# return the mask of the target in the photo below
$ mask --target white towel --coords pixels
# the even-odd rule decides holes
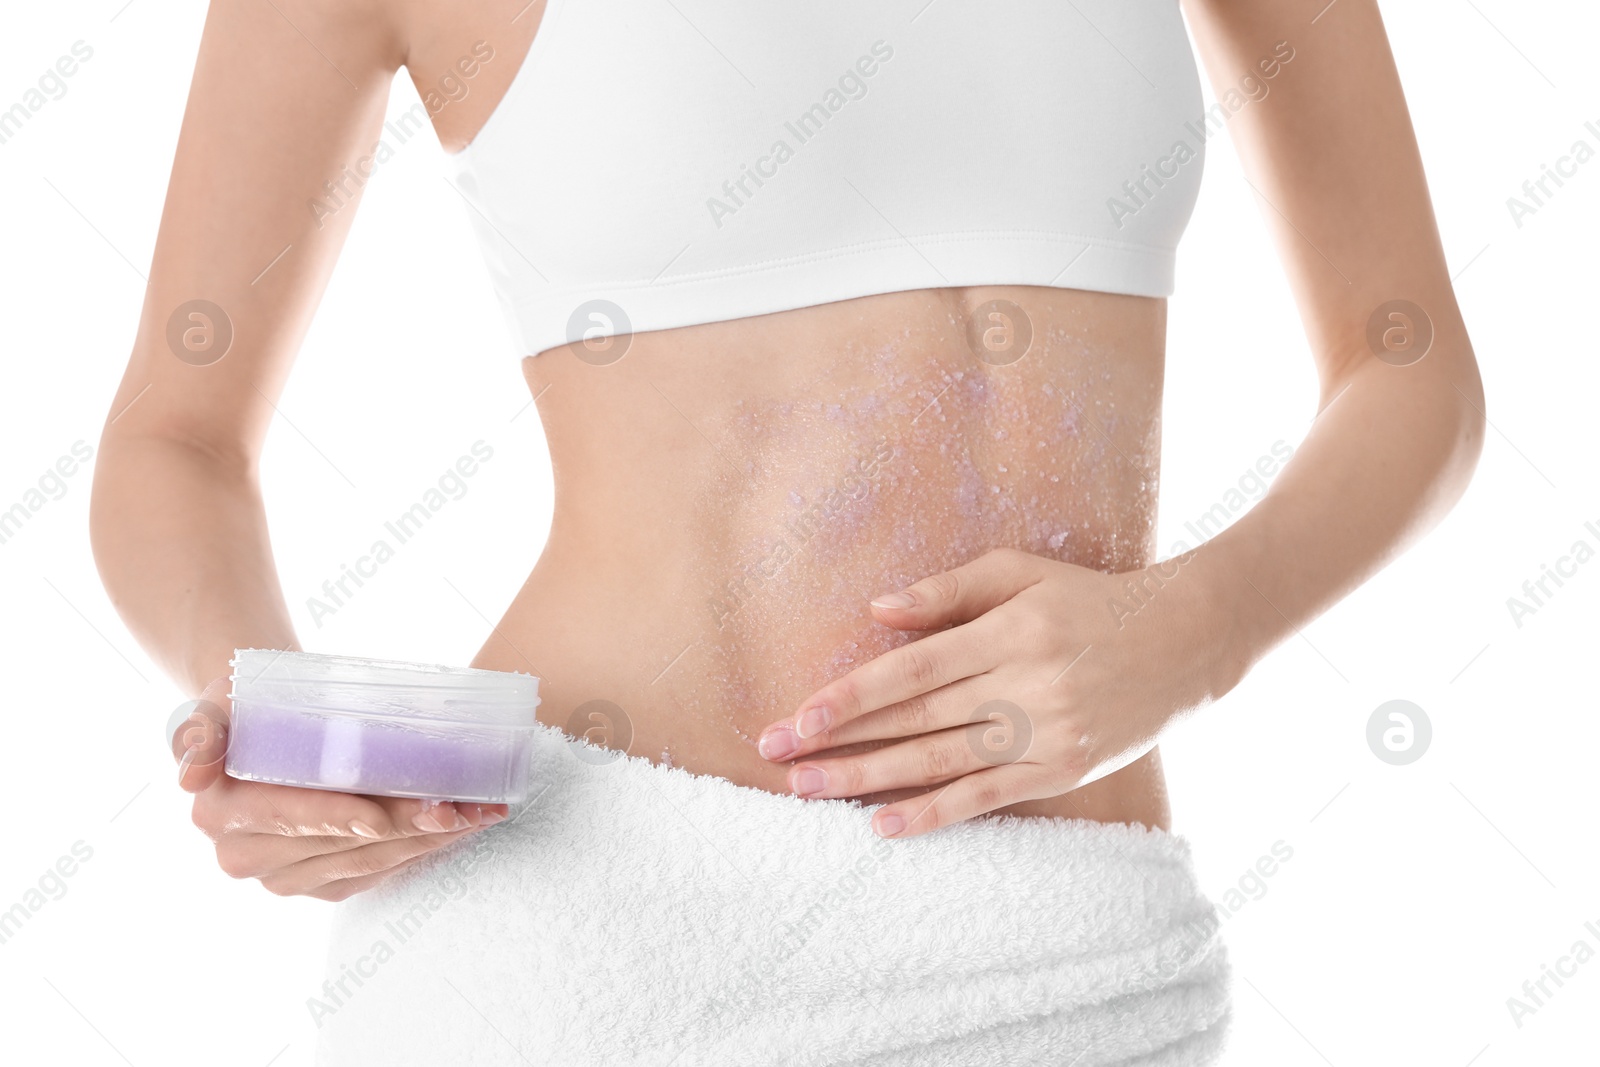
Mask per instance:
[[[1135,826],[1051,819],[985,818],[905,841],[879,840],[867,826],[873,809],[853,802],[781,796],[595,749],[541,726],[534,747],[535,798],[508,822],[470,836],[378,888],[337,906],[326,986],[308,997],[323,1067],[565,1065],[950,1067],[1055,1064],[1172,1067],[1216,1063],[1229,1016],[1228,966],[1215,911],[1197,886],[1186,840]]]

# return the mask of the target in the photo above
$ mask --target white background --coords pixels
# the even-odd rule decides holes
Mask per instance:
[[[1181,728],[1164,746],[1178,827],[1193,842],[1204,887],[1219,900],[1281,839],[1294,854],[1223,927],[1237,968],[1233,1064],[1503,1064],[1595,1062],[1600,959],[1588,963],[1518,1028],[1505,1002],[1581,939],[1600,950],[1600,868],[1594,856],[1595,666],[1600,560],[1584,567],[1518,628],[1505,602],[1580,539],[1600,548],[1600,494],[1594,474],[1599,159],[1588,164],[1519,229],[1505,201],[1581,138],[1600,149],[1593,5],[1476,0],[1411,0],[1384,5],[1453,273],[1486,381],[1491,428],[1479,472],[1462,504],[1424,543],[1268,659],[1227,700]],[[93,855],[0,951],[0,1055],[13,1063],[309,1064],[314,1035],[305,1000],[319,989],[328,904],[279,898],[221,875],[175,784],[162,726],[182,696],[143,655],[106,601],[89,555],[88,469],[0,549],[8,736],[0,751],[8,837],[0,857],[0,911],[12,906],[78,841]],[[374,179],[275,422],[263,469],[276,552],[303,641],[313,649],[462,664],[528,573],[549,523],[550,485],[544,446],[460,201],[441,179],[440,150],[427,135],[407,143]],[[0,153],[4,240],[0,247],[0,510],[17,501],[78,439],[94,446],[134,332],[204,10],[200,2],[11,5],[0,41],[0,109],[11,105],[78,39],[95,55]],[[1315,408],[1311,360],[1257,205],[1224,135],[1211,143],[1202,196],[1183,245],[1170,317],[1161,544],[1166,549],[1278,439],[1298,443]],[[496,450],[469,487],[322,629],[312,625],[304,601],[480,438]],[[1434,724],[1432,748],[1409,767],[1380,763],[1365,742],[1368,716],[1394,697],[1417,702]],[[402,76],[390,111],[407,109],[416,96]]]

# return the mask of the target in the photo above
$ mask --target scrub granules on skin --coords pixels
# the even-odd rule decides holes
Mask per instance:
[[[709,436],[723,453],[747,458],[742,474],[725,464],[716,470],[702,506],[721,516],[732,539],[688,577],[704,593],[711,632],[671,678],[674,701],[684,708],[726,708],[729,727],[748,744],[769,721],[791,712],[799,699],[849,670],[921,635],[894,630],[872,620],[868,600],[1005,546],[1107,572],[1142,567],[1151,548],[1159,441],[1156,407],[1139,381],[1117,385],[1115,352],[1058,327],[1040,333],[1028,355],[1011,366],[988,366],[967,354],[964,325],[952,318],[948,329],[930,328],[857,340],[790,396],[746,395]]]

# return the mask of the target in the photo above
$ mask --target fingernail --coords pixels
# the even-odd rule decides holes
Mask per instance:
[[[186,772],[192,764],[200,745],[192,745],[187,747],[179,761],[177,771],[177,779],[181,786]]]
[[[465,818],[451,806],[449,810],[448,820],[445,815],[446,802],[432,801],[425,801],[423,809],[413,819],[413,823],[416,828],[425,832],[452,832],[466,828],[469,824]]]
[[[809,796],[822,791],[826,788],[828,779],[825,771],[814,767],[807,767],[795,773],[792,780],[795,793],[801,796]]]
[[[901,815],[891,813],[883,816],[877,821],[877,831],[880,836],[887,837],[895,836],[904,830],[906,825],[905,819]]]
[[[494,825],[504,820],[506,816],[494,811],[484,811],[481,816],[480,823],[480,827],[485,827]]]
[[[800,745],[793,729],[787,725],[774,729],[763,736],[758,743],[758,751],[764,759],[777,761],[788,758],[799,749]]]
[[[381,836],[372,826],[360,820],[352,820],[349,824],[349,828],[351,832],[363,838],[376,839]]]
[[[806,739],[821,733],[828,728],[832,720],[831,711],[824,705],[818,705],[804,711],[799,718],[796,725],[796,732],[799,738]]]
[[[903,609],[915,606],[916,602],[915,597],[907,592],[901,591],[884,595],[872,600],[871,604],[877,607],[889,609]]]

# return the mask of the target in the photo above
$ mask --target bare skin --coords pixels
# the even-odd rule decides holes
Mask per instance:
[[[1464,490],[1482,443],[1483,397],[1473,354],[1453,296],[1398,80],[1372,0],[1344,0],[1315,23],[1284,0],[1191,0],[1184,7],[1219,95],[1288,39],[1294,64],[1228,126],[1279,246],[1317,364],[1322,399],[1309,433],[1260,504],[1184,561],[1158,565],[1153,542],[1165,321],[1163,300],[1031,287],[920,290],[633,337],[622,359],[598,367],[561,348],[523,362],[555,464],[556,511],[547,550],[474,664],[540,675],[543,719],[646,757],[772,791],[887,801],[872,823],[885,836],[909,836],[991,811],[1170,825],[1156,742],[1168,724],[1226,693],[1261,656],[1348,593],[1437,522]],[[510,82],[537,29],[542,4],[366,0],[332,9],[303,0],[229,0],[209,13],[137,339],[101,443],[91,522],[104,582],[135,636],[187,691],[225,708],[227,661],[234,647],[298,647],[273,562],[255,472],[271,412],[356,208],[316,221],[304,204],[376,142],[391,74],[409,70],[447,151],[468,144]],[[224,870],[279,891],[341,900],[505,813],[503,808],[404,802],[240,783],[219,774],[226,732],[202,716],[174,742],[181,777]],[[202,367],[173,358],[163,335],[171,309],[200,295],[227,308],[238,341],[224,360]],[[1399,297],[1421,306],[1434,331],[1428,355],[1404,367],[1376,358],[1366,336],[1373,310]],[[987,360],[971,340],[976,310],[998,298],[1020,307],[1036,341],[1017,362]],[[965,725],[997,701],[1014,710],[978,735]],[[1128,619],[1107,609],[1112,598],[1143,605]],[[481,40],[494,57],[460,66]],[[254,281],[287,243],[294,252]],[[621,710],[595,719],[596,699]]]

